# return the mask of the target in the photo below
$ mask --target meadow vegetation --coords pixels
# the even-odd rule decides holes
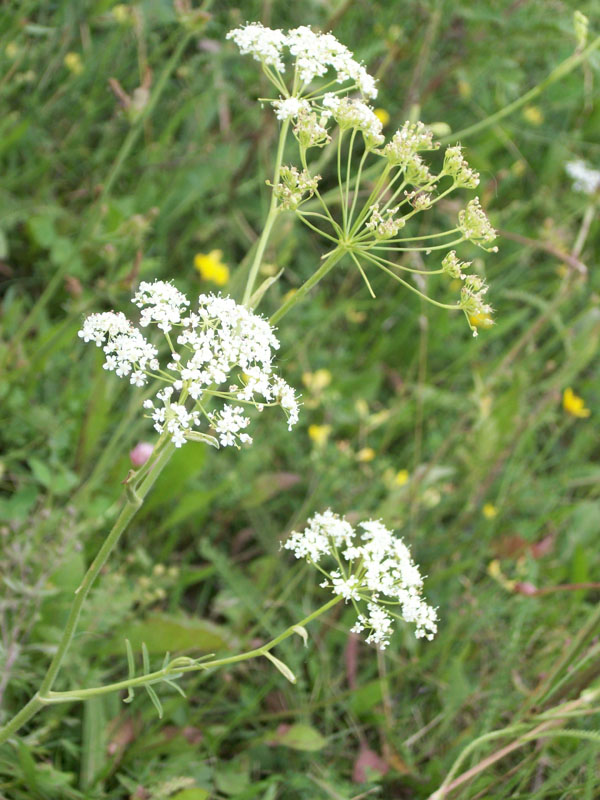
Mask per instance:
[[[599,451],[598,446],[600,299],[597,274],[599,174],[577,179],[578,161],[600,170],[600,24],[595,3],[420,0],[393,2],[204,2],[145,0],[134,4],[25,1],[0,8],[0,158],[0,723],[5,723],[34,696],[56,650],[77,587],[119,513],[135,446],[158,438],[140,409],[149,387],[134,388],[102,368],[103,354],[77,337],[85,316],[112,309],[132,314],[131,299],[142,281],[172,281],[189,298],[220,291],[242,301],[254,263],[264,291],[258,310],[267,317],[287,308],[277,325],[279,373],[302,394],[298,424],[289,432],[278,408],[252,420],[253,446],[212,448],[190,441],[176,451],[91,590],[55,687],[59,691],[122,681],[133,659],[136,674],[161,668],[164,656],[219,657],[259,648],[327,602],[320,574],[281,546],[315,514],[331,508],[354,524],[373,518],[400,533],[425,577],[425,596],[438,612],[438,632],[431,642],[402,622],[382,652],[348,630],[357,622],[352,604],[339,603],[273,650],[286,669],[265,658],[192,673],[176,683],[130,697],[116,692],[47,707],[0,748],[0,797],[9,800],[121,800],[309,800],[339,798],[592,799],[598,796],[600,679]],[[270,204],[274,160],[281,123],[266,102],[274,92],[254,60],[241,54],[226,33],[249,20],[284,29],[305,25],[336,34],[379,80],[374,106],[387,138],[407,120],[427,123],[443,146],[462,144],[469,164],[481,174],[477,192],[497,234],[497,254],[465,242],[460,255],[489,286],[492,314],[449,311],[426,302],[455,303],[461,280],[418,273],[441,264],[435,252],[410,252],[410,289],[372,268],[366,278],[350,259],[341,260],[301,302],[290,302],[322,263],[328,243],[290,212],[276,215],[260,264],[254,259]],[[473,192],[459,192],[424,214],[417,235],[451,229]],[[335,145],[313,154],[325,188],[335,190]]]

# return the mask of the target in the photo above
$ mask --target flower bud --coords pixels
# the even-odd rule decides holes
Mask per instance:
[[[152,454],[154,447],[153,445],[147,442],[140,442],[131,450],[129,454],[132,465],[137,468],[141,467],[149,459]]]

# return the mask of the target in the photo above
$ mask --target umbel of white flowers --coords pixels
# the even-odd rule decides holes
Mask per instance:
[[[301,166],[284,165],[277,171],[278,181],[271,184],[276,200],[276,210],[294,212],[302,222],[331,243],[342,241],[372,295],[375,296],[366,272],[378,269],[435,305],[449,309],[462,309],[474,336],[478,335],[476,321],[483,317],[490,324],[492,308],[485,298],[487,286],[480,276],[465,274],[470,262],[459,261],[451,247],[468,241],[488,252],[496,252],[496,233],[476,197],[459,211],[456,226],[440,233],[404,236],[403,230],[413,217],[427,211],[457,189],[476,189],[481,176],[467,163],[460,144],[446,148],[441,170],[433,172],[422,154],[439,148],[432,131],[421,122],[406,121],[386,142],[381,121],[367,102],[377,94],[375,79],[332,34],[317,33],[305,26],[289,31],[268,29],[256,22],[229,31],[227,38],[233,40],[243,54],[250,54],[259,62],[280,96],[270,99],[284,136],[289,124],[299,145]],[[307,156],[309,149],[326,145],[337,140],[338,158],[339,212],[332,211],[319,192],[320,175],[312,174]],[[403,273],[426,275],[452,274],[464,283],[456,303],[440,303],[402,277]],[[389,259],[404,258],[409,251],[421,251],[427,255],[447,249],[447,256],[432,270]],[[365,203],[359,190],[366,156],[379,160],[379,177],[372,176],[372,189]],[[341,173],[342,141],[349,141],[346,169]],[[363,149],[356,176],[351,169],[353,155]],[[322,213],[307,210],[320,204]],[[343,96],[357,91],[361,97]]]
[[[78,334],[86,342],[92,341],[105,352],[104,368],[129,379],[130,383],[141,388],[152,378],[165,384],[155,397],[144,402],[158,432],[167,431],[177,448],[189,440],[211,441],[211,437],[199,430],[204,424],[215,431],[221,447],[253,442],[246,429],[250,423],[243,406],[252,405],[260,411],[265,407],[279,405],[286,413],[289,429],[298,421],[298,402],[294,390],[273,371],[273,351],[279,349],[279,342],[268,321],[228,297],[211,294],[199,296],[197,310],[189,311],[190,301],[169,282],[141,283],[132,301],[141,311],[139,325],[144,328],[154,324],[163,334],[169,351],[166,368],[161,367],[158,349],[120,312],[94,313],[87,318]],[[211,398],[227,401],[218,410],[209,410],[205,407]]]
[[[432,639],[437,630],[437,611],[422,599],[423,579],[405,543],[378,520],[370,520],[359,523],[357,531],[348,521],[329,510],[309,520],[304,532],[293,532],[283,546],[292,551],[297,559],[304,558],[321,572],[325,579],[320,585],[353,604],[357,614],[357,621],[350,631],[358,633],[368,631],[366,641],[384,649],[389,643],[395,619],[402,619],[416,626],[416,637]],[[335,562],[338,567],[331,569],[327,566]]]

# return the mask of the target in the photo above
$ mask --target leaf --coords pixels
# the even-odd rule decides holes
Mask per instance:
[[[106,733],[106,720],[103,697],[92,697],[83,704],[83,740],[81,758],[80,780],[82,789],[88,789],[94,784],[96,776],[100,776],[107,764]]]
[[[131,679],[135,677],[135,662],[132,648],[129,639],[125,639],[127,657],[128,667],[128,677]],[[132,687],[128,687],[128,695],[123,702],[130,703],[134,698],[134,691]]]
[[[250,493],[244,500],[244,504],[245,508],[254,508],[263,504],[278,494],[286,491],[298,483],[301,479],[298,474],[289,472],[277,472],[273,473],[265,473],[261,475],[255,480]]]
[[[314,752],[320,750],[326,745],[327,741],[313,726],[301,723],[288,726],[282,724],[272,736],[269,736],[269,743],[278,746],[284,746],[296,750],[310,752]]]
[[[304,646],[307,647],[308,637],[308,633],[305,627],[296,624],[293,628],[294,632],[298,634],[303,640]]]
[[[208,434],[197,431],[193,431],[189,430],[191,431],[187,431],[185,435],[187,440],[195,442],[203,443],[218,449],[220,448],[219,442],[215,437]]]
[[[163,710],[162,705],[154,689],[149,684],[144,684],[144,687],[157,711],[159,718],[162,719],[163,715]]]
[[[207,790],[200,788],[188,788],[190,789],[185,789],[175,795],[172,795],[171,800],[208,800],[211,794]]]
[[[253,311],[257,308],[266,292],[280,277],[284,271],[282,268],[276,275],[267,277],[255,291],[250,298],[248,305]]]
[[[296,678],[294,674],[291,670],[285,663],[273,656],[270,652],[266,651],[264,655],[282,674],[285,678],[293,684],[297,683],[296,682]]]
[[[208,621],[182,616],[172,616],[164,614],[154,614],[137,623],[131,624],[115,637],[105,648],[104,652],[117,653],[122,649],[122,641],[126,634],[134,649],[141,648],[143,641],[149,653],[162,655],[166,650],[176,651],[195,650],[210,652],[227,649],[233,644],[225,629]]]

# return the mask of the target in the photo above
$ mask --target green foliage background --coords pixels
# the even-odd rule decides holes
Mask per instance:
[[[598,222],[593,218],[581,255],[587,275],[567,263],[591,199],[573,191],[563,165],[575,157],[600,167],[598,88],[599,52],[523,110],[463,140],[469,161],[482,173],[481,200],[501,235],[499,252],[480,265],[490,283],[497,324],[473,341],[462,317],[434,309],[376,275],[373,301],[356,272],[344,263],[280,324],[282,372],[298,388],[305,374],[328,369],[332,382],[318,393],[305,386],[301,423],[292,435],[274,416],[259,420],[251,450],[212,453],[189,444],[175,456],[93,593],[58,689],[118,679],[126,673],[125,634],[138,650],[144,640],[157,665],[165,652],[236,652],[283,629],[323,602],[317,578],[280,551],[281,538],[315,511],[331,506],[352,519],[379,517],[402,532],[426,574],[427,598],[440,609],[440,633],[432,643],[416,642],[408,628],[396,636],[384,659],[362,643],[348,644],[349,611],[341,608],[311,627],[307,651],[299,639],[286,641],[277,652],[299,677],[292,687],[266,661],[184,681],[188,700],[165,692],[163,720],[141,694],[130,707],[117,696],[44,711],[0,756],[0,795],[9,798],[282,798],[426,798],[437,788],[460,752],[471,740],[519,720],[530,702],[541,709],[575,698],[598,682],[597,587],[523,597],[506,582],[516,580],[547,588],[598,581],[599,480],[598,447]],[[333,32],[381,78],[377,105],[390,113],[389,134],[410,115],[460,131],[519,97],[574,51],[573,10],[590,14],[591,37],[599,28],[596,3],[421,0],[401,2],[207,2],[184,19],[171,0],[153,0],[120,7],[104,2],[23,2],[0,8],[0,149],[1,407],[0,514],[2,713],[14,712],[35,692],[76,586],[115,515],[132,445],[153,435],[139,411],[141,396],[102,370],[99,354],[76,338],[84,314],[126,307],[138,279],[171,279],[191,296],[211,289],[193,269],[194,254],[220,248],[231,271],[230,292],[240,297],[247,257],[264,220],[277,125],[271,110],[255,101],[268,90],[256,64],[224,40],[227,30],[249,19],[284,28],[306,23]],[[453,793],[462,798],[597,798],[598,742],[563,737],[525,745]],[[285,270],[260,307],[266,314],[314,271],[322,253],[321,242],[283,215],[268,246],[266,273]],[[388,771],[356,782],[356,759],[366,747],[382,756]],[[578,420],[562,410],[562,392],[570,385],[584,398],[592,416]],[[509,735],[473,751],[465,770],[511,739]],[[599,718],[592,713],[567,722],[576,731],[595,731]],[[308,436],[310,424],[332,427],[323,447]],[[80,73],[65,66],[66,53],[80,54]],[[429,223],[442,229],[453,205]]]

